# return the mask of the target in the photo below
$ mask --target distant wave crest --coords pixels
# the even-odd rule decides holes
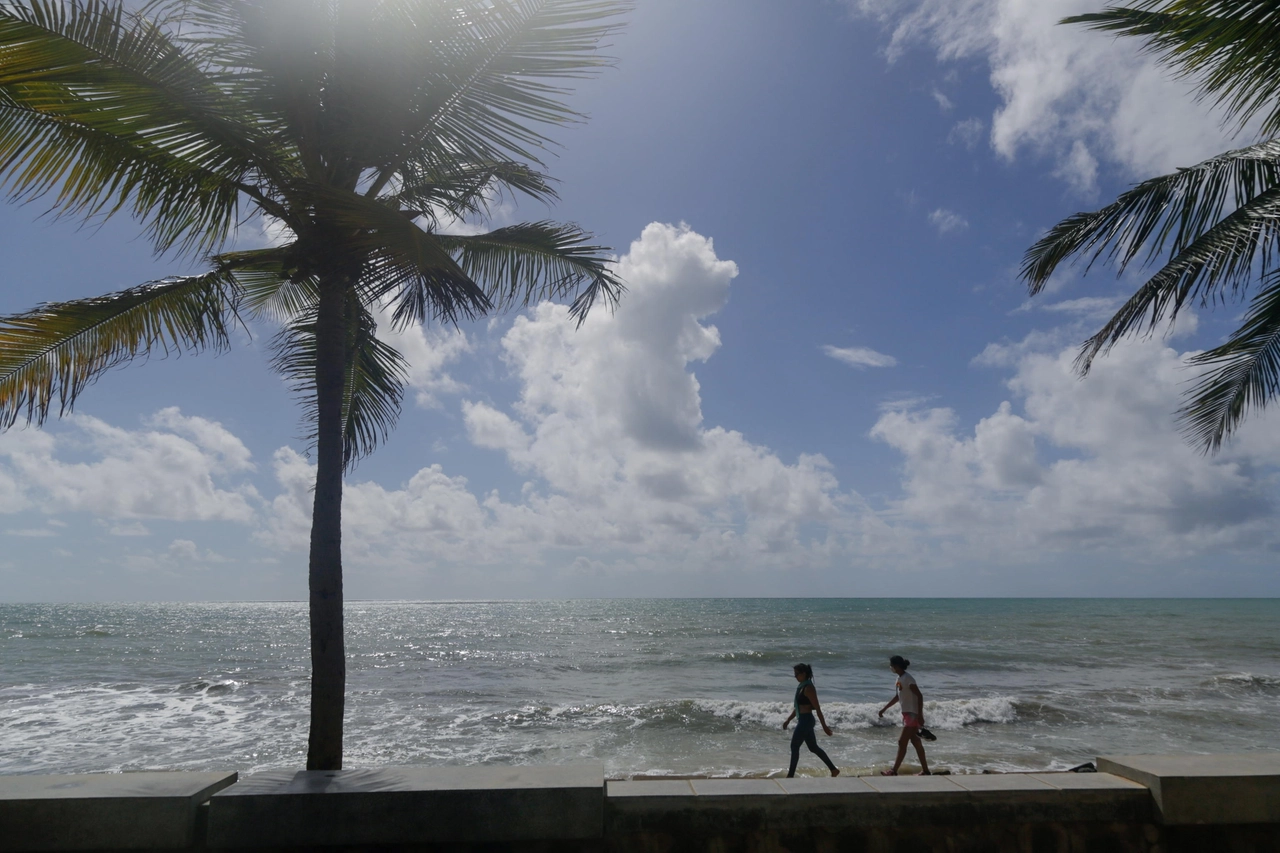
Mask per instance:
[[[1224,674],[1213,677],[1209,682],[1210,686],[1232,690],[1242,690],[1272,692],[1280,691],[1280,676],[1274,675],[1256,674],[1244,672]]]

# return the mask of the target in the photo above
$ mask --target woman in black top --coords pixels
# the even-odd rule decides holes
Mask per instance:
[[[791,741],[791,759],[787,778],[794,777],[799,757],[800,744],[805,744],[811,752],[818,756],[830,770],[833,777],[838,776],[840,771],[831,761],[826,753],[817,744],[815,733],[815,713],[825,734],[830,737],[833,731],[826,723],[818,701],[814,685],[812,668],[807,663],[799,663],[794,666],[794,675],[799,684],[797,688],[793,705],[793,712],[787,717],[782,726],[785,732],[794,717],[798,722]]]

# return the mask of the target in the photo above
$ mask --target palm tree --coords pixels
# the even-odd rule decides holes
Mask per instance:
[[[133,12],[122,0],[25,0],[0,4],[0,178],[14,200],[47,199],[59,214],[98,220],[124,210],[139,219],[160,254],[208,258],[207,272],[155,281],[93,299],[52,303],[0,320],[0,428],[45,420],[56,402],[61,415],[103,371],[149,353],[226,348],[240,318],[267,318],[280,324],[274,364],[303,394],[317,465],[309,570],[312,682],[308,769],[340,769],[345,673],[342,602],[341,505],[344,471],[383,440],[398,416],[406,374],[401,354],[376,337],[376,312],[387,311],[395,324],[450,323],[543,298],[575,295],[570,311],[581,320],[597,299],[613,304],[621,292],[605,251],[578,227],[539,220],[466,237],[447,233],[449,222],[485,215],[496,193],[516,193],[546,202],[556,197],[537,155],[549,142],[535,127],[578,120],[564,102],[564,81],[591,74],[607,63],[595,51],[625,7],[625,0],[152,0]],[[288,230],[284,245],[245,251],[224,250],[236,226],[255,216],[270,217]]]
[[[1114,264],[1121,273],[1133,262],[1159,268],[1096,334],[1085,342],[1076,364],[1081,374],[1087,373],[1094,359],[1133,333],[1148,333],[1188,305],[1210,306],[1233,299],[1251,298],[1242,323],[1226,342],[1190,359],[1206,370],[1191,388],[1179,416],[1188,438],[1208,452],[1216,452],[1252,409],[1261,409],[1280,392],[1280,273],[1275,252],[1280,246],[1280,33],[1280,17],[1272,0],[1147,0],[1128,7],[1114,7],[1062,21],[1144,39],[1144,49],[1194,83],[1201,97],[1221,107],[1239,129],[1259,120],[1263,141],[1138,184],[1104,208],[1065,218],[1026,252],[1021,273],[1035,296],[1062,262],[1075,256]]]

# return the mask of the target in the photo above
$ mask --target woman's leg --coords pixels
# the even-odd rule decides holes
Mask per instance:
[[[839,771],[822,748],[817,743],[815,727],[810,726],[806,735],[804,741],[809,751],[817,755],[834,775],[838,775]]]
[[[918,729],[912,729],[913,734],[911,740],[919,760],[921,767],[921,775],[930,775],[930,771],[928,765],[922,741],[918,734]]]
[[[791,756],[789,770],[787,776],[789,778],[794,777],[795,771],[798,763],[800,746],[805,741],[804,726],[798,719],[792,736],[791,743]]]
[[[909,729],[904,727],[898,741],[898,748],[897,753],[891,773],[896,775],[906,754],[906,749],[914,729]]]

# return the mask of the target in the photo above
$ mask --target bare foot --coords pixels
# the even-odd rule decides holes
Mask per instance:
[[[841,774],[839,768],[834,768],[831,773],[832,778],[837,777]]]
[[[889,770],[885,771],[881,771],[880,775],[885,776],[896,776],[898,775],[897,771],[893,770]]]
[[[922,776],[928,776],[932,775],[931,771],[925,770],[924,770],[919,773],[915,775]]]

